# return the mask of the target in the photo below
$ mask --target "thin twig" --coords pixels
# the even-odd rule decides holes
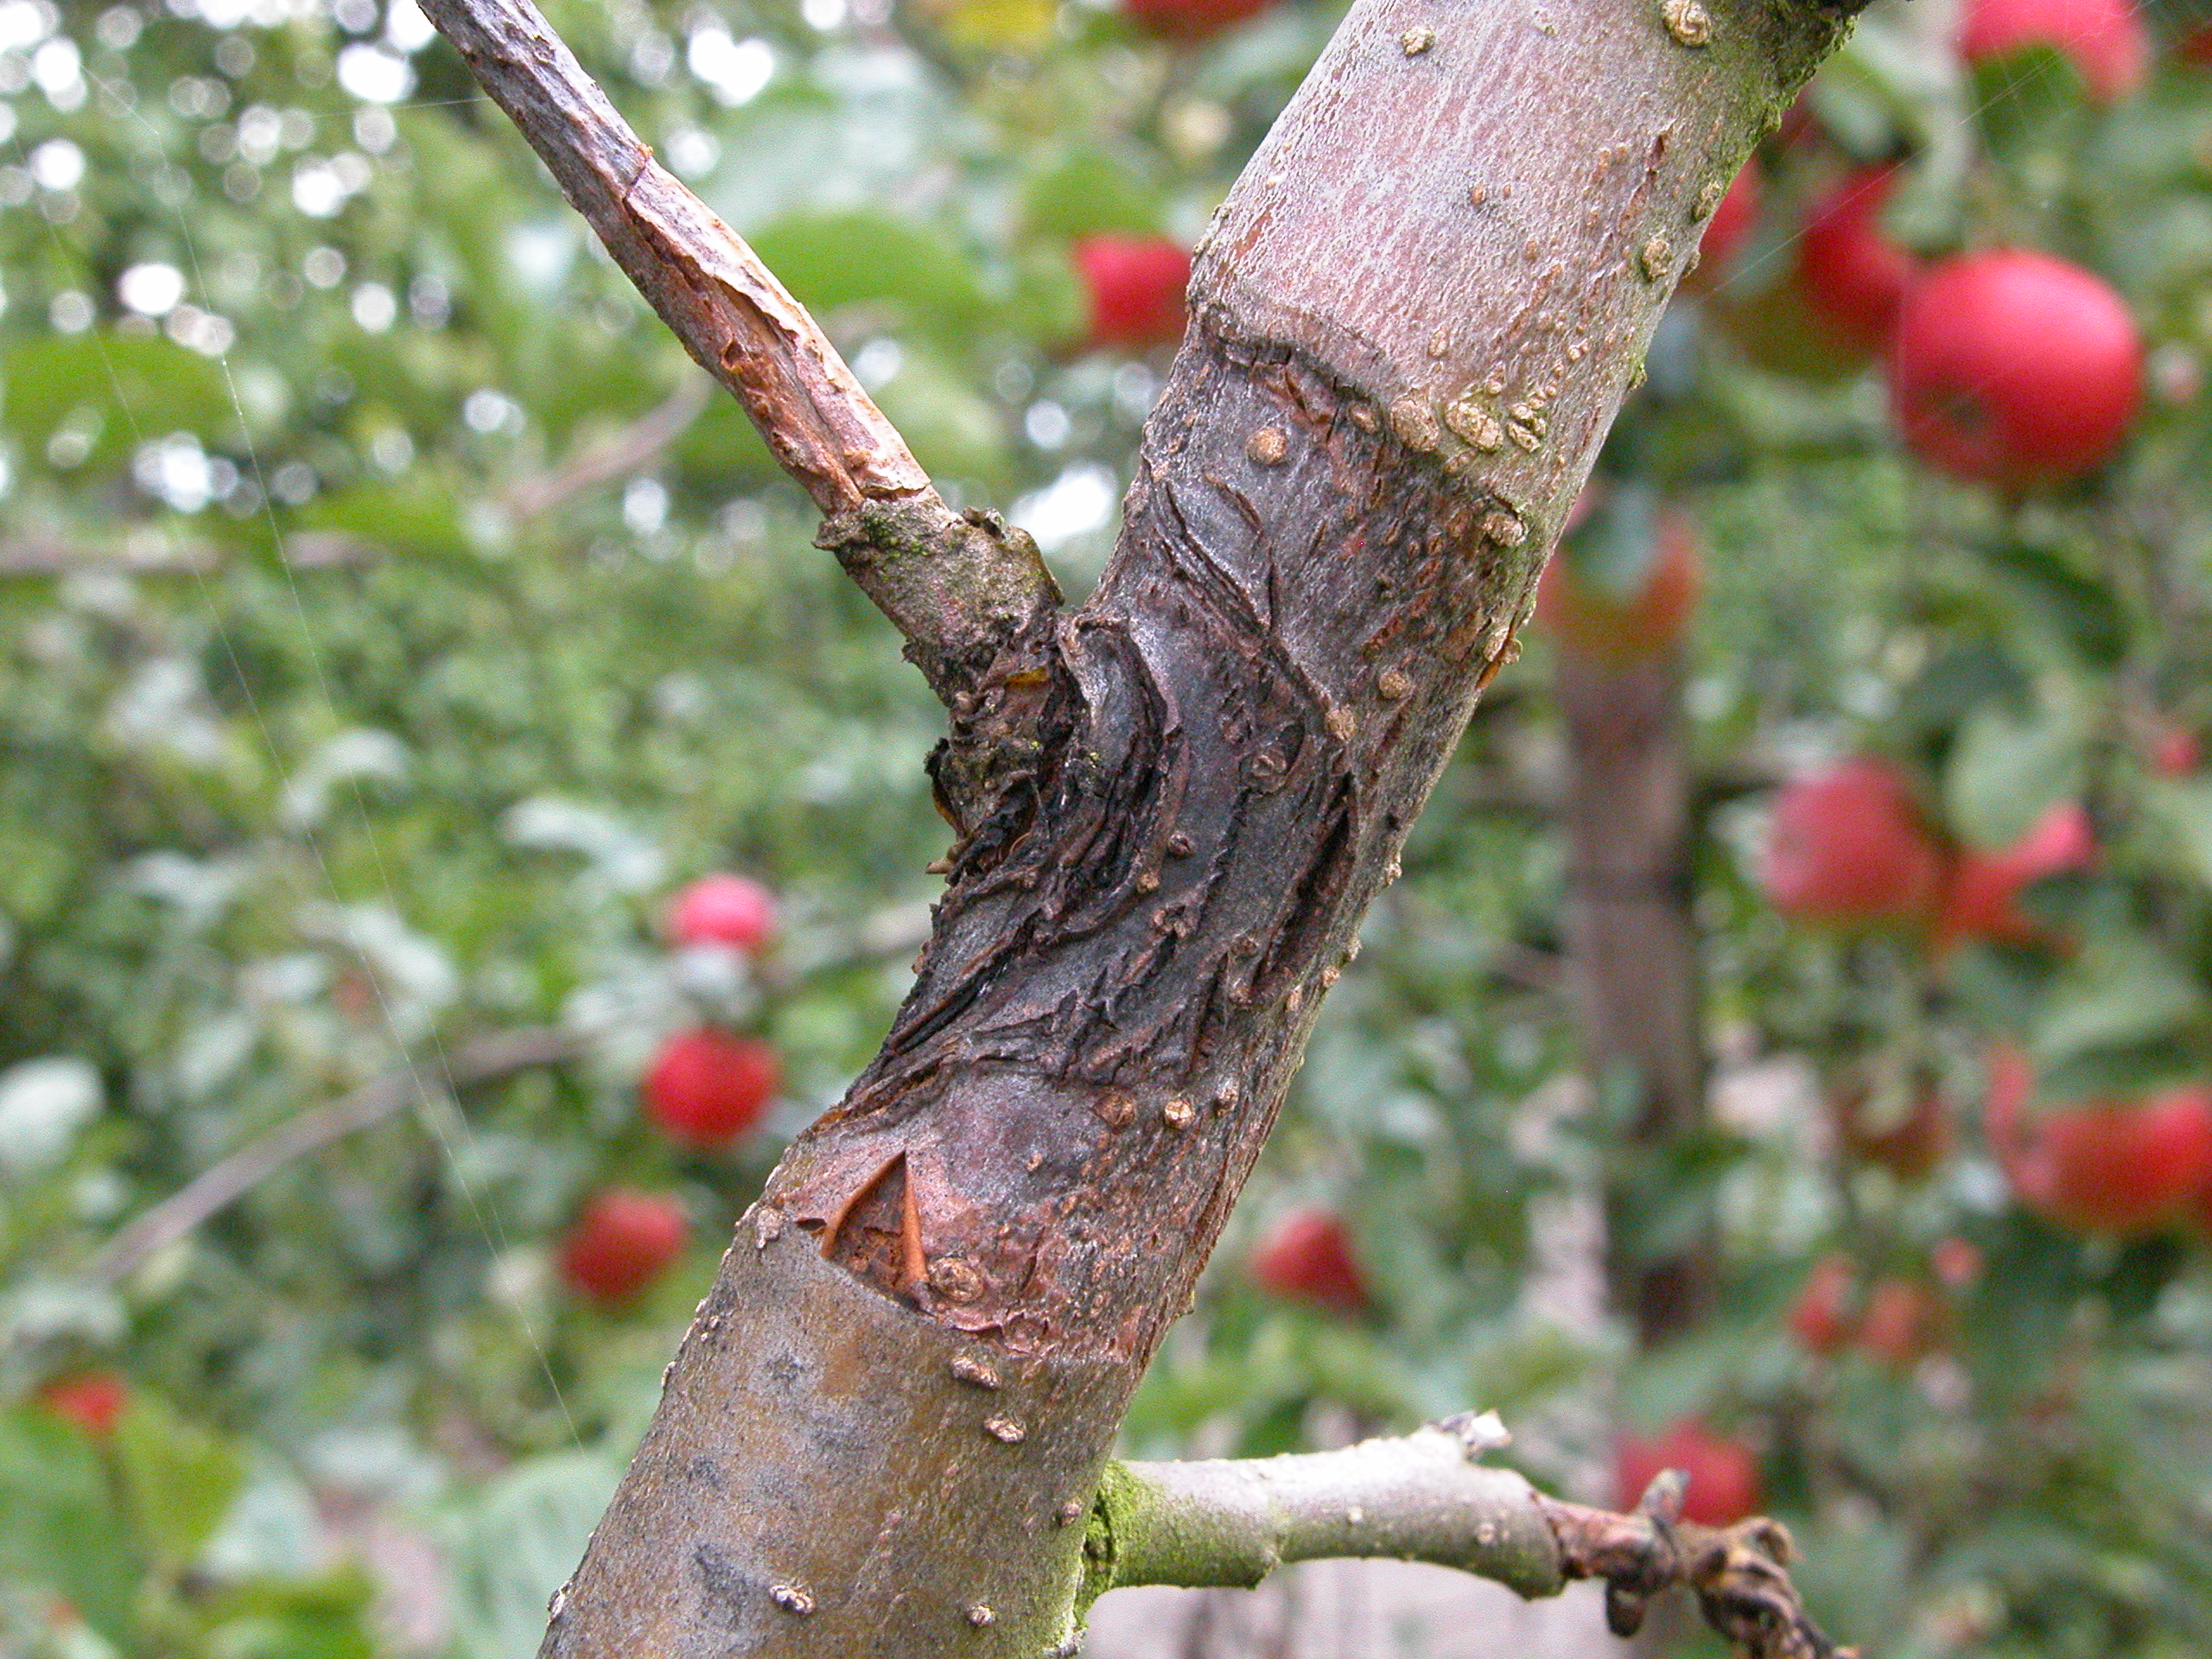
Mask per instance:
[[[586,448],[556,469],[525,478],[510,487],[505,499],[509,510],[517,518],[532,518],[601,484],[634,474],[684,433],[708,406],[710,382],[688,373],[675,392],[652,410],[602,441]]]
[[[1779,1522],[1758,1516],[1725,1529],[1705,1527],[1680,1519],[1688,1483],[1682,1471],[1669,1469],[1654,1480],[1634,1512],[1624,1515],[1544,1497],[1536,1498],[1557,1536],[1562,1568],[1567,1577],[1605,1580],[1608,1626],[1617,1637],[1631,1637],[1640,1630],[1652,1599],[1677,1585],[1694,1593],[1707,1623],[1748,1659],[1859,1659],[1858,1649],[1837,1645],[1813,1622],[1786,1570],[1796,1554],[1789,1533]]]
[[[202,573],[213,569],[220,558],[216,550],[201,542],[177,542],[166,537],[143,543],[88,547],[53,536],[34,536],[0,542],[0,577],[48,577],[93,571],[110,571],[125,574]]]
[[[164,1249],[188,1235],[285,1165],[392,1116],[420,1099],[426,1084],[434,1081],[455,1090],[487,1083],[530,1068],[561,1064],[581,1052],[584,1039],[576,1033],[556,1027],[535,1027],[477,1039],[456,1049],[429,1079],[415,1066],[404,1066],[299,1116],[218,1162],[137,1217],[114,1237],[86,1270],[91,1281],[106,1285],[125,1278]]]

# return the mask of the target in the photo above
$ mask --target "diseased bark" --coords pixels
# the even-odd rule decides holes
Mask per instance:
[[[735,239],[652,164],[523,0],[425,0],[693,353],[735,388],[833,519],[827,532],[954,706],[954,746],[937,771],[961,832],[915,986],[876,1060],[779,1165],[670,1370],[661,1409],[548,1630],[548,1656],[1037,1655],[1072,1650],[1088,1512],[1128,1395],[1190,1290],[1275,1116],[1316,1013],[1484,684],[1515,652],[1538,569],[1703,226],[1745,154],[1839,32],[1836,16],[1784,0],[1592,0],[1582,7],[1361,0],[1209,230],[1192,279],[1192,327],[1148,427],[1116,556],[1088,604],[1054,616],[1011,556],[957,566],[982,586],[938,579],[899,518],[915,493],[865,400]],[[842,471],[829,430],[858,433],[875,459]]]
[[[1709,1310],[1713,1278],[1710,1241],[1701,1238],[1650,1256],[1629,1255],[1622,1242],[1637,1230],[1639,1193],[1671,1147],[1706,1128],[1705,1077],[1690,863],[1692,780],[1682,703],[1680,650],[1633,658],[1604,659],[1560,642],[1555,683],[1567,734],[1567,788],[1562,817],[1568,845],[1567,938],[1586,1067],[1601,1092],[1624,1084],[1635,1091],[1634,1115],[1620,1148],[1628,1167],[1609,1195],[1611,1275],[1616,1302],[1649,1346],[1695,1325]]]

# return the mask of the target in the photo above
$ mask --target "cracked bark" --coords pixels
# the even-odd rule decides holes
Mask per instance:
[[[960,832],[916,983],[875,1061],[771,1176],[669,1371],[661,1408],[548,1630],[547,1656],[1034,1656],[1072,1650],[1091,1503],[1128,1395],[1190,1290],[1274,1119],[1315,1014],[1484,684],[1514,653],[1536,573],[1704,224],[1745,156],[1840,32],[1838,16],[1786,0],[1593,0],[1583,7],[1360,0],[1200,245],[1188,337],[1147,429],[1116,555],[1090,602],[1060,614],[1016,543],[985,523],[958,532],[827,346],[732,235],[657,168],[522,0],[425,1],[692,353],[735,389],[831,520],[824,531],[953,708],[955,741],[936,772]]]

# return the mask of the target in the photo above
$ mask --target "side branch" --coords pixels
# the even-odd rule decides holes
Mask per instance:
[[[657,161],[529,0],[429,0],[424,9],[488,93],[512,118],[626,274],[697,361],[736,396],[779,459],[829,520],[822,540],[910,642],[909,654],[949,705],[979,694],[1002,649],[1039,633],[1060,597],[1033,543],[990,515],[954,513],[814,321],[734,232]]]
[[[1634,1635],[1652,1598],[1677,1584],[1696,1593],[1707,1620],[1751,1659],[1855,1659],[1854,1649],[1836,1647],[1809,1619],[1785,1570],[1791,1551],[1786,1531],[1764,1519],[1720,1530],[1680,1521],[1684,1478],[1671,1471],[1656,1481],[1636,1514],[1621,1515],[1548,1498],[1513,1471],[1482,1466],[1476,1459],[1507,1439],[1494,1414],[1454,1417],[1401,1438],[1370,1440],[1338,1451],[1255,1459],[1110,1464],[1104,1473],[1084,1544],[1087,1596],[1135,1584],[1251,1587],[1284,1562],[1332,1557],[1387,1557],[1447,1566],[1502,1583],[1529,1599],[1556,1594],[1573,1579],[1606,1581],[1608,1623],[1617,1635]]]

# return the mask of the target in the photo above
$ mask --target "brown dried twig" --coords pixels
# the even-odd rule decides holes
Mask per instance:
[[[1548,1498],[1538,1499],[1558,1539],[1561,1567],[1567,1577],[1605,1580],[1608,1627],[1618,1637],[1636,1635],[1654,1598],[1677,1585],[1696,1594],[1706,1620],[1750,1659],[1859,1659],[1858,1649],[1834,1643],[1812,1620],[1786,1570],[1795,1554],[1789,1533],[1779,1522],[1758,1516],[1727,1528],[1709,1528],[1680,1519],[1687,1484],[1681,1471],[1669,1470],[1652,1482],[1634,1512],[1624,1515]]]

